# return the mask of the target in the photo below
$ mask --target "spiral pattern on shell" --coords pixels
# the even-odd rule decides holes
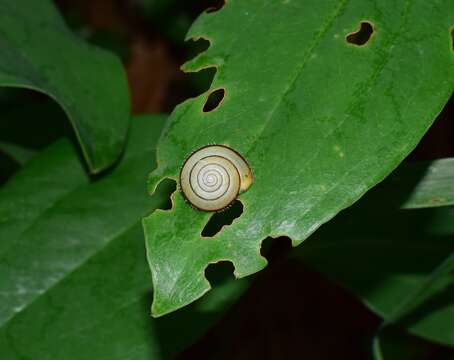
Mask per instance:
[[[180,173],[180,187],[186,199],[196,208],[205,211],[215,211],[223,209],[232,203],[236,198],[240,192],[246,191],[252,182],[252,173],[249,166],[242,156],[232,149],[226,146],[220,145],[211,145],[202,148],[194,152],[184,163]]]

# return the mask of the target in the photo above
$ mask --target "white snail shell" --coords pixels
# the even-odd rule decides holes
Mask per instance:
[[[223,145],[210,145],[201,148],[193,153],[184,163],[180,173],[180,187],[185,197],[195,208],[205,211],[215,211],[220,210],[228,206],[235,200],[239,193],[246,191],[252,183],[253,179],[251,169],[243,157],[235,151],[228,147]]]

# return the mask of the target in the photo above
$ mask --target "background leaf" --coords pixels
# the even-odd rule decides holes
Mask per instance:
[[[234,264],[236,277],[243,277],[262,269],[267,263],[260,255],[260,242],[268,236],[290,236],[296,246],[340,211],[349,206],[392,171],[415,146],[449,97],[453,89],[454,63],[450,33],[451,20],[447,14],[452,13],[454,5],[445,1],[426,3],[411,1],[402,2],[348,1],[306,2],[238,1],[231,0],[218,12],[202,15],[189,31],[188,38],[209,40],[210,48],[183,67],[189,72],[216,66],[217,72],[210,91],[177,107],[159,144],[159,167],[151,176],[149,186],[151,192],[163,178],[177,179],[181,165],[191,152],[210,143],[225,144],[243,154],[253,169],[255,181],[248,191],[239,197],[245,209],[240,218],[213,238],[201,240],[201,232],[210,215],[192,209],[178,192],[173,196],[173,210],[156,212],[144,221],[149,260],[155,286],[155,297],[152,310],[154,315],[162,315],[185,305],[203,295],[210,287],[204,276],[204,270],[209,263],[226,260]],[[348,43],[346,37],[359,29],[361,22],[369,22],[375,31],[369,41],[363,46]],[[223,88],[226,95],[218,108],[209,112],[201,111],[211,91]]]
[[[134,120],[127,148],[121,163],[110,173],[95,181],[89,181],[73,147],[65,140],[59,141],[37,156],[14,177],[0,192],[0,220],[10,216],[7,225],[1,225],[0,272],[0,357],[6,359],[58,359],[91,359],[96,358],[123,359],[165,359],[181,350],[197,339],[244,290],[248,283],[226,278],[210,297],[183,312],[159,322],[147,316],[151,294],[151,280],[145,258],[140,221],[142,215],[166,204],[169,188],[166,184],[150,201],[143,187],[147,172],[154,166],[154,149],[158,135],[164,123],[164,117],[141,117]]]
[[[85,156],[92,171],[98,172],[114,162],[121,153],[129,121],[129,101],[128,88],[121,64],[113,55],[85,43],[71,33],[49,0],[37,1],[20,0],[16,1],[0,0],[0,7],[0,82],[0,86],[28,88],[45,93],[59,103],[69,117]]]
[[[454,345],[454,295],[451,284],[452,273],[443,271],[443,276],[437,277],[436,269],[447,262],[454,252],[453,234],[454,230],[454,208],[448,207],[420,210],[393,210],[393,204],[384,205],[382,199],[388,199],[385,186],[369,194],[355,206],[345,211],[320,230],[300,249],[294,252],[293,256],[303,259],[306,264],[353,291],[369,308],[383,317],[388,324],[397,323],[417,335],[448,345]]]
[[[381,191],[387,195],[390,199],[395,198],[401,199],[407,193],[407,197],[399,206],[404,209],[413,209],[444,206],[454,205],[454,193],[452,185],[454,182],[454,158],[446,158],[429,161],[404,163],[391,175],[383,182]]]
[[[380,339],[375,341],[374,356],[374,360],[390,360],[394,359],[405,360],[420,360],[436,358],[439,359],[447,359],[448,357],[435,353],[429,344],[417,340],[420,340],[395,328],[391,328],[386,330],[384,334],[381,334]]]

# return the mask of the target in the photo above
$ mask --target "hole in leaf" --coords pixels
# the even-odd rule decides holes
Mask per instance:
[[[198,38],[196,39],[191,39],[187,42],[186,47],[187,45],[187,57],[188,59],[192,59],[196,57],[198,55],[204,52],[208,49],[210,45],[210,41],[204,38]]]
[[[361,22],[360,28],[357,32],[348,34],[346,38],[347,42],[360,46],[366,44],[372,35],[373,31],[374,31],[372,25],[368,22]]]
[[[276,238],[268,237],[264,240],[262,242],[260,251],[261,255],[267,259],[270,264],[280,259],[285,258],[288,253],[292,248],[291,239],[286,236],[281,236]]]
[[[209,282],[212,287],[215,287],[220,285],[233,276],[234,268],[232,262],[228,261],[221,261],[214,264],[210,264],[205,270],[205,276]]]
[[[203,112],[210,112],[214,110],[219,107],[224,98],[225,93],[224,89],[218,89],[213,91],[209,94],[209,95],[203,107]]]
[[[215,0],[211,6],[207,8],[205,12],[208,13],[212,13],[216,12],[222,8],[225,4],[225,1],[223,0]]]
[[[235,200],[228,208],[220,212],[215,213],[212,215],[202,231],[201,235],[204,237],[212,237],[219,233],[223,227],[231,224],[235,219],[240,217],[243,212],[243,204],[239,200]]]
[[[167,104],[164,111],[171,112],[176,105],[189,98],[197,97],[207,92],[210,88],[216,72],[216,67],[210,67],[196,72],[184,73],[181,76],[175,83],[175,91],[170,91],[166,100],[168,104]],[[188,87],[183,91],[180,89],[185,86]],[[190,86],[186,85],[190,83]]]
[[[207,92],[211,87],[216,71],[216,66],[211,66],[199,70],[195,72],[179,72],[177,76],[170,82],[166,97],[164,106],[162,110],[165,112],[171,112],[175,107],[175,106],[189,98],[195,98]],[[184,58],[185,62],[195,58],[204,52],[209,48],[210,44],[209,40],[202,38],[192,39],[186,43],[185,50],[187,54]]]
[[[163,210],[170,210],[172,207],[171,195],[175,192],[177,188],[177,184],[175,180],[167,178],[164,178],[158,185],[155,191],[152,196],[152,201],[157,201],[157,208]]]

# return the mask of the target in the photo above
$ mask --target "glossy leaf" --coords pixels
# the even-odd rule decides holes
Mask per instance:
[[[128,88],[122,66],[118,59],[106,52],[83,42],[70,32],[49,0],[36,1],[22,0],[12,1],[0,0],[0,86],[32,89],[46,94],[60,104],[70,119],[84,154],[92,171],[97,172],[113,163],[121,153],[129,122],[129,107]],[[29,121],[40,121],[36,118]]]
[[[89,182],[73,147],[65,139],[57,142],[35,158],[0,191],[0,219],[9,221],[0,223],[1,236],[0,269],[0,359],[91,359],[98,358],[121,359],[166,359],[190,344],[218,318],[222,310],[229,306],[244,290],[247,283],[231,280],[225,281],[207,298],[184,311],[162,320],[154,320],[149,315],[149,305],[151,294],[151,279],[145,258],[140,217],[166,202],[168,190],[164,185],[150,201],[142,187],[147,173],[154,164],[154,147],[164,121],[163,117],[134,118],[130,140],[121,163],[110,173],[95,181]],[[13,218],[17,214],[22,214],[22,218]]]
[[[212,143],[228,145],[244,156],[254,172],[254,182],[248,191],[239,197],[245,208],[242,216],[211,239],[201,239],[201,232],[211,215],[193,209],[185,202],[181,193],[174,194],[172,211],[156,212],[144,221],[149,260],[155,286],[155,297],[152,309],[154,315],[163,315],[187,304],[203,295],[211,288],[204,276],[204,270],[209,263],[227,259],[234,264],[236,277],[244,277],[263,268],[267,262],[260,255],[260,244],[265,237],[287,235],[297,245],[340,211],[349,206],[392,171],[417,143],[450,96],[453,88],[454,58],[449,31],[453,4],[445,1],[428,2],[356,1],[246,1],[230,0],[219,11],[202,15],[189,31],[188,38],[204,38],[210,41],[209,49],[184,66],[188,72],[216,66],[217,72],[210,91],[177,107],[158,146],[159,166],[150,176],[149,187],[151,193],[163,178],[178,179],[180,169],[186,157],[198,148]],[[347,42],[347,35],[356,32],[363,21],[372,24],[374,32],[366,44],[360,46]],[[211,91],[225,89],[225,96],[217,108],[209,112],[201,111]]]

